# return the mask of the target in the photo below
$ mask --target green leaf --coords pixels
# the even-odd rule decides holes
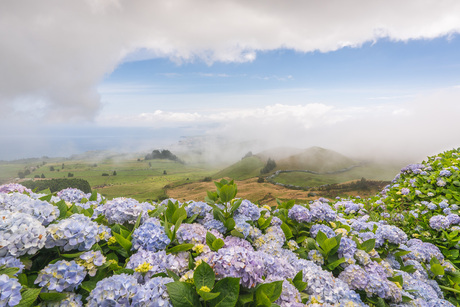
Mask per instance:
[[[265,292],[261,292],[257,293],[257,291],[255,297],[256,306],[259,307],[271,307],[271,302],[268,296]]]
[[[11,278],[13,278],[15,274],[19,272],[19,268],[11,267],[7,268],[1,268],[0,271],[0,275],[3,274],[7,275]]]
[[[212,244],[212,250],[217,251],[225,245],[225,242],[221,239],[219,238],[215,240]]]
[[[190,224],[194,222],[195,220],[199,215],[200,214],[195,214],[193,215],[189,218],[188,218],[184,221],[188,224]]]
[[[329,238],[321,231],[318,231],[316,238],[317,243],[318,241],[319,246],[322,246],[323,242]]]
[[[327,268],[332,271],[333,270],[338,266],[346,261],[344,257],[341,258],[327,265]]]
[[[230,232],[232,236],[238,237],[243,239],[245,238],[243,234],[240,232],[234,229]]]
[[[201,289],[203,286],[207,287],[211,290],[214,286],[215,280],[215,274],[212,268],[204,261],[195,269],[193,277],[195,286],[197,290]]]
[[[262,230],[268,228],[270,226],[272,218],[274,217],[270,216],[267,220],[265,220],[264,224],[259,227]]]
[[[27,288],[22,294],[22,298],[18,305],[17,303],[16,307],[28,307],[32,305],[38,297],[40,293],[42,288]]]
[[[174,213],[175,212],[177,207],[176,206],[173,202],[169,200],[168,203],[167,208],[164,215],[168,221],[172,221],[172,217]]]
[[[296,275],[292,281],[293,284],[299,292],[301,292],[306,288],[308,284],[307,283],[303,281],[303,272],[301,269]]]
[[[361,249],[368,253],[374,249],[375,245],[375,238],[364,241],[361,245]]]
[[[230,212],[233,214],[240,206],[242,202],[242,199],[239,199],[235,201],[232,205]]]
[[[116,275],[123,274],[133,275],[135,271],[131,269],[121,268],[123,269],[121,269],[114,271],[115,276]]]
[[[213,299],[219,296],[220,294],[220,292],[215,293],[213,292],[206,292],[201,290],[197,290],[197,292],[204,301],[208,301]]]
[[[115,238],[118,243],[128,252],[131,250],[132,244],[128,239],[126,239],[121,235],[114,232],[112,234]]]
[[[233,230],[236,224],[233,218],[228,218],[225,222],[225,224],[224,222],[226,229],[227,227],[227,231],[232,230]]]
[[[208,231],[206,235],[206,242],[209,247],[212,248],[212,244],[216,239],[216,238],[213,234]]]
[[[331,238],[324,240],[322,244],[320,244],[321,248],[323,249],[326,254],[329,254],[332,250],[333,249],[337,246],[337,242],[334,236],[333,238]]]
[[[181,218],[183,219],[187,218],[187,214],[186,210],[182,207],[181,207],[177,209],[176,209],[170,221],[173,225],[174,224]]]
[[[401,257],[406,255],[412,252],[410,251],[403,250],[403,251],[398,252],[393,255],[396,257]]]
[[[441,265],[437,263],[433,263],[431,266],[430,270],[435,276],[444,275],[444,269]]]
[[[415,265],[409,265],[401,267],[401,271],[403,271],[409,273],[413,273],[418,270],[413,266]]]
[[[63,199],[55,204],[58,208],[60,212],[59,218],[65,218],[68,209],[67,205]]]
[[[283,231],[285,235],[286,240],[287,240],[293,237],[292,231],[291,230],[289,226],[285,223],[282,223],[284,224],[280,224],[282,225],[280,226]]]
[[[195,244],[189,243],[186,244],[181,244],[173,247],[167,250],[167,253],[176,253],[189,250],[193,248]]]
[[[239,282],[240,278],[226,277],[217,282],[214,287],[212,291],[215,293],[220,292],[219,296],[212,300],[208,301],[209,307],[232,307],[236,305],[238,298],[239,294],[240,286]]]
[[[259,296],[262,302],[266,302],[264,295],[262,295],[262,293],[266,295],[269,300],[270,304],[267,306],[270,306],[272,302],[276,301],[279,297],[281,295],[282,289],[282,285],[283,281],[274,281],[276,282],[267,283],[258,285],[256,289],[256,301],[258,304],[259,298]]]
[[[233,185],[225,185],[218,189],[218,194],[220,198],[223,203],[226,203],[232,200],[236,195],[237,191],[236,192],[236,187]]]
[[[196,292],[194,287],[190,284],[183,282],[176,281],[166,284],[169,296],[174,307],[192,307],[201,306],[198,295]]]
[[[18,275],[18,280],[22,286],[27,286],[28,284],[28,279],[26,274],[24,273],[22,273]]]
[[[97,282],[93,281],[85,281],[83,282],[82,282],[80,287],[85,290],[89,292],[91,292],[96,286]]]
[[[42,300],[49,301],[60,301],[66,298],[67,296],[67,294],[66,293],[50,292],[48,293],[40,293],[39,295]]]
[[[179,281],[180,277],[172,271],[168,269],[166,269],[168,276],[172,278],[175,281]]]
[[[97,201],[97,192],[95,189],[94,192],[93,190],[89,199],[89,201]]]
[[[238,299],[238,303],[242,305],[249,303],[254,301],[254,294],[252,293],[246,293],[244,294],[240,294]]]
[[[84,253],[86,252],[77,252],[79,253],[65,254],[60,254],[61,257],[66,258],[74,258],[78,257]]]

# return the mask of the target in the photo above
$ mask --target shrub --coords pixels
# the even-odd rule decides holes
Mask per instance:
[[[102,176],[109,176],[109,174],[107,173],[102,173]]]
[[[26,181],[21,184],[30,189],[40,191],[48,189],[52,192],[56,192],[68,188],[76,188],[86,193],[91,193],[91,188],[87,180],[79,179],[67,179],[52,179],[36,181]],[[41,178],[46,178],[43,174]]]

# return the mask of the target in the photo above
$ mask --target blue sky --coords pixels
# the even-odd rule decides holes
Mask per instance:
[[[177,143],[181,136],[205,136],[212,140],[219,139],[242,152],[281,146],[303,147],[322,146],[355,156],[377,157],[403,156],[408,160],[421,158],[459,145],[460,109],[460,4],[456,1],[397,1],[373,2],[358,0],[352,5],[340,1],[322,2],[293,1],[290,6],[282,6],[276,1],[229,1],[224,4],[207,0],[190,2],[179,0],[163,3],[147,1],[101,0],[73,1],[58,5],[50,0],[24,6],[18,2],[0,3],[0,18],[5,26],[0,28],[0,103],[3,111],[0,115],[0,141],[5,145],[0,152],[0,159],[42,155],[65,155],[90,149],[145,150]],[[253,143],[252,149],[235,145]]]

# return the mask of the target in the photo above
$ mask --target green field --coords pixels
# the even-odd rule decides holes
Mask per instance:
[[[389,181],[393,179],[397,173],[399,173],[401,166],[386,165],[380,164],[370,164],[366,165],[360,166],[345,172],[334,174],[314,174],[303,172],[295,172],[281,173],[273,179],[276,182],[284,184],[290,184],[302,187],[314,187],[329,184],[333,184],[342,183],[363,178],[370,180]]]
[[[68,178],[69,173],[73,174],[73,178],[77,178],[87,180],[93,189],[110,199],[121,196],[131,197],[140,201],[155,200],[166,197],[164,186],[202,180],[205,176],[210,176],[218,170],[210,169],[202,165],[189,165],[167,160],[144,160],[139,158],[121,159],[119,157],[100,160],[71,160],[63,158],[6,162],[0,162],[0,183],[12,182],[18,176],[18,172],[29,169],[31,173],[22,180],[33,180],[36,175],[44,175],[46,179],[57,178]],[[103,176],[104,172],[110,176]]]

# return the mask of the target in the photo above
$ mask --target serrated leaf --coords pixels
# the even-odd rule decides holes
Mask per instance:
[[[97,192],[95,189],[94,192],[93,190],[89,199],[89,201],[97,201]]]
[[[83,282],[82,282],[80,287],[85,290],[89,292],[91,292],[96,286],[97,282],[93,281],[85,281]]]
[[[362,243],[361,245],[361,249],[368,253],[374,249],[375,245],[375,239],[373,238],[368,240],[367,240]]]
[[[319,246],[322,246],[323,242],[327,239],[328,239],[327,235],[325,234],[320,230],[320,232],[319,230],[316,236],[316,241],[317,241]]]
[[[174,307],[193,307],[200,306],[199,296],[196,292],[194,287],[190,284],[182,282],[176,281],[171,283],[166,284],[169,296]]]
[[[66,258],[75,258],[80,256],[84,253],[86,252],[77,252],[79,253],[65,254],[60,254],[61,257]]]
[[[303,272],[301,269],[296,275],[293,280],[292,279],[293,284],[299,292],[301,292],[306,288],[308,284],[307,283],[303,281]]]
[[[40,293],[42,288],[28,288],[23,292],[22,293],[22,298],[19,304],[15,305],[15,307],[28,307],[32,305],[36,300],[38,297]]]
[[[40,293],[39,295],[42,300],[47,301],[60,301],[66,298],[68,294],[64,293],[53,292],[49,292],[47,293]]]
[[[327,267],[328,269],[332,271],[333,270],[338,266],[346,261],[344,257],[341,258],[333,262],[328,264]]]
[[[215,280],[215,274],[212,268],[204,261],[195,269],[193,277],[194,283],[197,290],[201,289],[203,287],[207,287],[211,290],[214,286]]]
[[[213,234],[208,231],[206,235],[206,241],[207,245],[211,248],[212,247],[212,243],[216,240],[216,238]]]
[[[245,238],[243,234],[240,232],[234,229],[230,232],[232,234],[230,235],[237,237],[245,239],[243,238]]]
[[[197,292],[204,301],[212,300],[220,295],[220,292],[215,292],[217,293],[211,292],[206,292],[201,290],[197,290]]]
[[[212,244],[212,249],[215,251],[217,251],[225,245],[225,242],[221,239],[219,238],[215,240]]]
[[[257,304],[260,296],[262,297],[262,301],[266,302],[264,295],[266,295],[269,300],[270,304],[267,306],[270,306],[272,302],[276,301],[279,297],[281,295],[282,289],[282,285],[283,281],[277,281],[263,284],[259,284],[256,289],[256,300]],[[260,294],[265,294],[263,295]]]
[[[15,274],[19,272],[19,268],[11,267],[7,268],[5,267],[0,269],[0,275],[3,274],[7,275],[11,278],[13,278]]]
[[[233,307],[237,303],[239,294],[240,286],[239,282],[240,278],[226,277],[217,282],[212,291],[215,293],[220,292],[219,296],[212,300],[208,301],[209,307]]]
[[[58,208],[60,213],[59,216],[59,218],[64,218],[66,215],[68,209],[67,205],[63,199],[55,204]]]
[[[227,231],[232,230],[233,230],[236,224],[233,218],[230,218],[226,219],[226,220],[224,224],[227,229]]]
[[[288,240],[293,237],[293,236],[292,232],[290,228],[286,223],[282,223],[281,226],[280,226],[283,231],[285,235],[285,239]]]
[[[166,269],[168,276],[172,278],[175,281],[179,281],[180,277],[172,271],[168,269]]]
[[[432,273],[436,276],[441,276],[445,274],[444,269],[441,265],[437,263],[433,263],[430,269]]]

